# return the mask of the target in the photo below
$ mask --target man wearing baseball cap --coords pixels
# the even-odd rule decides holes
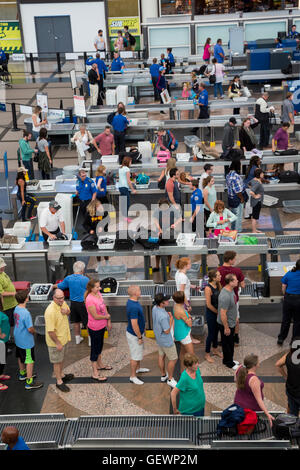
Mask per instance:
[[[39,220],[39,224],[45,241],[49,239],[53,240],[57,239],[58,235],[65,234],[65,224],[62,213],[60,210],[61,208],[57,201],[53,200],[49,202],[49,207],[44,209],[41,214]]]
[[[169,303],[170,296],[163,293],[159,293],[155,295],[154,304],[152,311],[153,329],[158,347],[158,363],[161,373],[161,382],[166,382],[170,387],[174,388],[177,383],[173,377],[174,370],[178,357],[177,352],[172,333],[174,326],[174,320],[172,314],[167,312],[166,309]],[[165,365],[166,356],[168,359],[167,369]]]

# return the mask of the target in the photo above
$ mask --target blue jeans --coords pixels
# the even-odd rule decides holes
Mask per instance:
[[[28,170],[28,174],[29,180],[33,180],[34,178],[34,177],[33,160],[31,159],[29,160],[23,160],[23,164],[26,169]]]
[[[219,82],[214,84],[214,96],[216,99],[217,95],[217,91],[219,90],[220,97],[221,96],[223,96],[223,93],[222,82]]]
[[[229,210],[234,213],[237,217],[237,218],[233,223],[232,221],[231,226],[232,230],[236,230],[239,232],[243,231],[242,230],[242,226],[243,214],[244,205],[245,204],[241,203],[237,206],[239,207],[233,208],[229,207]]]
[[[206,341],[206,346],[205,351],[206,353],[210,353],[211,345],[212,343],[213,347],[213,348],[217,348],[218,344],[218,331],[217,314],[214,313],[207,309],[206,310],[206,318],[208,330],[208,335]]]
[[[129,189],[125,187],[120,187],[119,190],[121,196],[126,196],[127,200],[126,203],[126,207],[124,207],[124,200],[123,202],[121,198],[119,198],[120,204],[121,212],[124,217],[128,217],[128,213],[130,205],[130,193]]]
[[[300,406],[300,399],[295,398],[293,397],[286,391],[287,396],[288,400],[289,413],[293,415],[298,417],[299,416]]]

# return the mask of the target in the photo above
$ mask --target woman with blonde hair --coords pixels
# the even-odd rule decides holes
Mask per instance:
[[[205,403],[206,399],[201,375],[199,367],[199,360],[195,354],[185,354],[183,362],[185,369],[182,373],[180,379],[177,384],[173,389],[171,393],[171,400],[174,414],[191,415],[197,417],[204,416]],[[179,392],[180,394],[179,406],[177,410],[177,396]]]
[[[235,377],[237,388],[234,400],[234,403],[242,407],[255,411],[263,411],[268,419],[271,427],[274,419],[267,410],[264,403],[264,397],[263,393],[264,383],[256,374],[259,364],[259,360],[258,356],[254,354],[250,354],[244,358],[244,365],[242,365],[236,370]]]
[[[107,193],[107,185],[106,172],[106,168],[104,165],[100,165],[97,169],[95,174],[96,178],[96,183],[97,193],[96,198],[102,203],[108,203],[108,200],[106,195]]]
[[[212,346],[212,355],[223,357],[222,353],[218,349],[218,325],[217,321],[218,309],[218,300],[219,294],[222,288],[220,283],[221,279],[221,274],[217,269],[213,269],[208,272],[208,277],[209,281],[207,285],[204,290],[205,297],[206,303],[206,319],[208,330],[208,335],[206,340],[205,357],[206,360],[211,363],[214,363],[214,360],[211,356],[211,344]]]
[[[99,382],[107,381],[107,377],[100,377],[98,371],[99,370],[111,370],[112,366],[104,365],[101,358],[104,340],[104,334],[106,329],[111,330],[111,318],[104,303],[100,290],[100,281],[96,279],[92,279],[88,282],[84,296],[85,303],[88,314],[88,330],[91,343],[90,359],[92,366],[92,379]]]
[[[176,163],[177,163],[176,159],[171,157],[171,158],[168,159],[167,162],[166,168],[163,169],[158,180],[158,186],[160,189],[164,189],[166,183],[170,177],[170,171],[172,168],[176,168]]]
[[[178,291],[183,291],[185,296],[185,306],[188,311],[191,312],[190,298],[191,294],[190,293],[190,289],[199,289],[199,287],[195,285],[191,285],[190,281],[187,275],[187,271],[191,269],[191,259],[187,257],[183,257],[178,259],[175,265],[177,269],[175,276],[176,287]],[[201,342],[192,337],[192,341],[194,344],[198,344]]]
[[[82,145],[88,146],[92,143],[93,139],[93,137],[89,130],[87,130],[87,128],[85,124],[80,124],[79,131],[77,131],[71,139],[71,142],[76,144],[77,147],[78,161],[79,166],[81,166],[83,161],[89,159],[88,157],[88,153],[87,149],[83,151]]]
[[[90,202],[87,207],[85,217],[82,225],[86,232],[92,234],[98,234],[102,232],[108,232],[109,217],[108,212],[103,210],[104,209],[100,200],[96,199]],[[103,221],[103,223],[98,226],[98,224]],[[105,220],[106,224],[103,225]]]
[[[211,213],[206,223],[207,227],[214,228],[214,235],[217,236],[221,233],[222,230],[230,230],[230,224],[237,219],[237,216],[230,211],[229,209],[225,208],[225,205],[223,201],[217,200],[214,205],[214,209]]]
[[[41,129],[42,128],[48,123],[47,119],[41,119],[40,117],[42,110],[41,106],[36,105],[33,111],[32,118],[32,135],[34,140],[36,141],[39,136],[39,133]]]

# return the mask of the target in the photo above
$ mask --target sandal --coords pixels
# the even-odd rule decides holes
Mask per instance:
[[[91,379],[97,382],[105,382],[107,381],[107,377],[97,377],[97,378],[92,376]]]
[[[99,370],[110,370],[114,369],[110,366],[106,366],[104,367],[97,369]]]
[[[9,380],[11,377],[8,375],[1,375],[0,377],[0,381],[5,380]]]
[[[4,391],[4,390],[8,389],[8,386],[6,385],[0,384],[0,391]]]

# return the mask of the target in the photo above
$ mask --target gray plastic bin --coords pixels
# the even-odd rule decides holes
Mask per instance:
[[[45,320],[44,316],[40,315],[36,317],[34,323],[34,328],[37,334],[41,335],[45,335]]]
[[[97,270],[99,274],[99,279],[101,280],[106,278],[107,277],[112,277],[116,279],[117,280],[121,280],[126,279],[127,269],[126,265],[113,266],[109,265],[100,265],[99,263]]]
[[[200,315],[201,316],[197,316],[192,322],[192,326],[191,331],[192,334],[201,336],[204,335],[204,324],[205,326],[204,316]]]
[[[199,137],[198,137],[194,135],[187,135],[189,136],[184,136],[184,142],[186,146],[187,150],[190,149],[191,149],[200,141]]]
[[[289,201],[284,201],[282,202],[283,206],[283,212],[288,213],[300,213],[300,200],[287,200]]]

